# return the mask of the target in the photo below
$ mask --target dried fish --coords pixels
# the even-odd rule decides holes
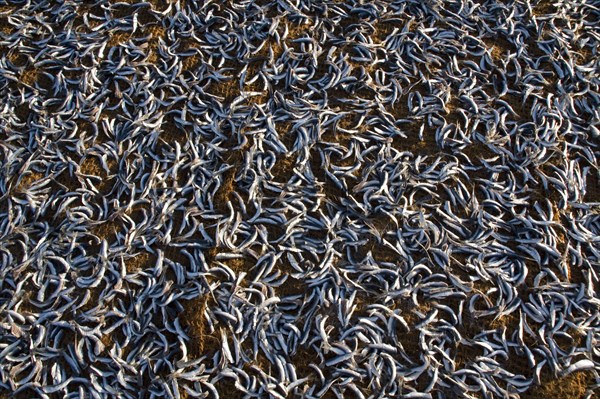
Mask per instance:
[[[248,397],[514,397],[551,375],[565,378],[582,371],[598,382],[599,298],[598,138],[600,126],[600,66],[596,22],[600,14],[591,2],[516,1],[510,7],[498,1],[365,2],[235,2],[131,1],[53,2],[41,0],[0,6],[0,393],[45,397],[224,397],[244,395]]]

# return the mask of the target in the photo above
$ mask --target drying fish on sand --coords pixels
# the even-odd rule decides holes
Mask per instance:
[[[168,0],[128,1],[0,1],[0,397],[131,398],[593,398],[600,392],[600,184],[600,66],[598,2],[530,0],[336,1],[281,0],[201,1]]]

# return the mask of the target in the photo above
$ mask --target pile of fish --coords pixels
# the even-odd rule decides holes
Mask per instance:
[[[600,386],[600,193],[598,159],[600,152],[600,5],[593,0],[522,1],[473,0],[323,1],[300,0],[154,1],[14,0],[0,6],[0,394],[46,398],[336,397],[379,398],[525,398],[550,381],[579,382],[578,395],[589,399]]]

